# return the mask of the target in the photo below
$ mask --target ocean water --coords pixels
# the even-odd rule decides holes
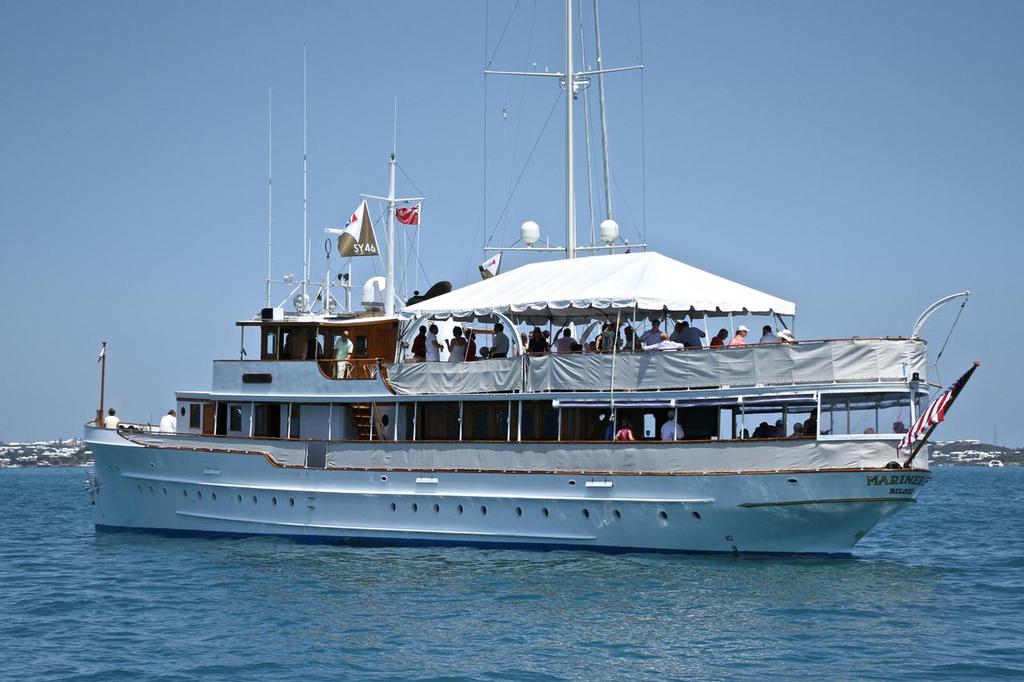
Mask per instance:
[[[209,540],[94,533],[92,512],[82,488],[86,470],[0,470],[0,679],[59,680],[574,679],[722,679],[775,677],[799,679],[968,679],[1024,678],[1024,469],[941,468],[916,505],[876,527],[850,559],[734,557],[406,548],[389,549],[300,544],[276,539]]]

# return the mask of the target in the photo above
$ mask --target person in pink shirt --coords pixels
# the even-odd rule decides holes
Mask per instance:
[[[730,347],[742,347],[746,345],[745,338],[748,333],[748,329],[743,325],[739,325],[735,335],[728,345]]]

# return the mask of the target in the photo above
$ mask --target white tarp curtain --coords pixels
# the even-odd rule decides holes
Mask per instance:
[[[460,395],[458,394],[508,392],[521,389],[523,384],[523,359],[518,357],[471,362],[430,362],[388,365],[389,381],[397,394],[426,393]]]
[[[618,311],[648,315],[668,313],[676,315],[738,313],[795,315],[795,304],[704,271],[654,252],[608,255],[532,263],[406,308],[404,314],[417,316],[424,315],[462,320],[483,319],[502,313],[518,321],[537,322],[551,318],[560,323],[615,316]]]
[[[916,372],[925,380],[925,344],[919,341],[874,339],[760,346],[735,349],[671,352],[625,353],[616,355],[614,390],[621,391],[732,386],[780,385],[866,381],[902,381]],[[611,388],[612,359],[610,354],[579,354],[530,357],[527,376],[529,391],[607,391]]]
[[[858,340],[751,346],[745,348],[691,351],[624,353],[615,355],[615,391],[628,391],[700,388],[704,387],[809,384],[869,381],[902,381],[916,372],[926,380],[926,346],[922,341],[906,340],[865,339]],[[399,394],[450,394],[515,391],[607,391],[611,388],[612,354],[537,355],[527,358],[526,386],[523,386],[522,358],[508,358],[465,363],[422,363],[389,366],[390,382]]]
[[[880,467],[895,459],[893,443],[873,441],[820,442],[797,440],[781,440],[772,442],[745,443],[741,441],[683,443],[678,445],[646,444],[631,445],[606,442],[571,443],[567,442],[493,444],[484,442],[464,443],[403,443],[398,447],[374,443],[328,447],[327,468],[454,469],[468,471],[546,471],[667,472],[773,471],[782,470],[832,468]]]

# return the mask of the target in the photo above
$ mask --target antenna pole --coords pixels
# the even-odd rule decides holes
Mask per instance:
[[[308,301],[309,259],[308,234],[308,167],[307,104],[308,99],[307,90],[308,81],[307,58],[307,46],[304,44],[303,65],[303,270],[302,293],[304,301]]]
[[[388,164],[387,199],[387,261],[384,276],[384,315],[394,315],[394,152],[392,152]]]
[[[266,289],[266,300],[265,307],[271,307],[272,258],[272,87],[268,84],[268,223],[267,230],[268,236],[267,245],[268,255]]]
[[[100,359],[101,365],[101,375],[99,404],[99,408],[97,412],[96,425],[101,427],[103,424],[103,420],[105,392],[105,380],[106,358],[106,352],[107,342],[103,340],[101,347]]]
[[[604,79],[599,16],[599,0],[593,0],[596,56],[596,63],[598,74],[598,86],[603,162],[605,206],[606,219],[612,219],[612,203],[608,138],[606,112]]]
[[[565,6],[566,50],[565,88],[566,100],[566,236],[566,258],[571,259],[575,258],[576,240],[576,219],[574,165],[574,117],[575,77],[574,73],[572,0],[566,0]]]

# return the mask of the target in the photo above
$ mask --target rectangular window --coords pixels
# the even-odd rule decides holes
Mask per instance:
[[[229,406],[229,422],[228,431],[239,433],[242,431],[242,406],[233,404]]]
[[[417,440],[459,440],[459,402],[425,402],[418,405],[417,431]]]
[[[478,440],[503,441],[507,439],[508,429],[508,401],[498,402],[463,402],[463,440]]]
[[[897,434],[905,431],[910,415],[910,396],[905,394],[826,394],[821,396],[820,435],[849,436],[887,434]]]
[[[558,440],[558,408],[553,407],[551,402],[524,402],[522,408],[522,441],[542,441],[547,440],[554,441]]]
[[[189,429],[197,429],[201,428],[201,422],[202,414],[201,405],[198,403],[191,403],[189,406]]]
[[[255,404],[253,419],[253,435],[257,437],[279,438],[281,431],[281,404],[277,403]]]
[[[292,403],[290,406],[289,438],[295,439],[300,438],[301,432],[301,405]]]
[[[261,360],[277,360],[277,354],[278,328],[274,327],[264,327],[261,331]]]

